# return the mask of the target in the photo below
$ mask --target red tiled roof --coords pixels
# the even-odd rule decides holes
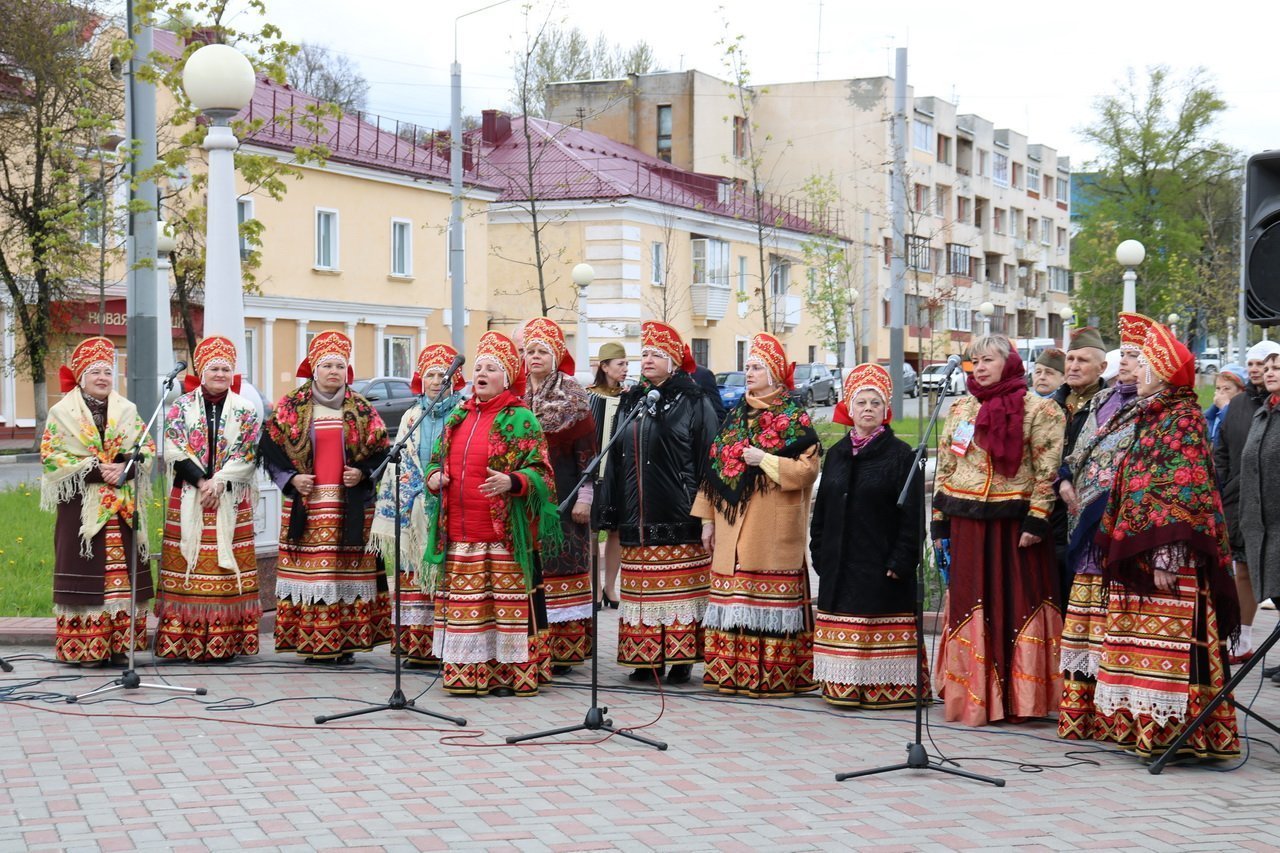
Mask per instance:
[[[539,118],[512,118],[510,133],[495,143],[481,141],[482,130],[469,132],[468,140],[479,145],[479,173],[484,182],[502,185],[502,201],[521,201],[532,197],[542,200],[596,200],[637,198],[754,222],[754,201],[748,190],[723,177],[686,171],[601,134]],[[814,222],[802,201],[770,196],[764,202],[763,215],[772,226],[808,233],[839,233],[838,223]],[[531,141],[535,151],[531,193],[522,121],[528,121]]]
[[[415,177],[449,181],[450,175],[447,146],[417,143],[400,136],[397,130],[412,127],[415,136],[425,129],[395,122],[393,131],[382,128],[383,121],[377,116],[371,123],[363,114],[344,114],[338,119],[326,114],[317,127],[312,110],[321,103],[319,99],[259,75],[253,97],[248,107],[237,116],[244,120],[265,119],[263,126],[242,141],[247,143],[284,151],[291,151],[300,146],[323,144],[329,150],[327,161],[360,166]],[[173,57],[181,56],[182,49],[174,32],[157,29],[155,33],[155,49]],[[473,185],[477,183],[477,173],[467,157],[464,163],[464,180]]]

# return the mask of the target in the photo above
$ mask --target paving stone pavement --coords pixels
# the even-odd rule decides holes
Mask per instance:
[[[142,678],[208,688],[198,701],[144,689],[71,706],[62,697],[109,682],[110,673],[76,671],[50,662],[47,646],[0,646],[16,668],[0,684],[32,698],[0,704],[9,735],[0,739],[0,851],[269,850],[776,850],[1274,850],[1280,822],[1280,737],[1252,721],[1249,763],[1226,775],[1198,766],[1175,766],[1154,777],[1139,760],[1111,748],[1060,742],[1051,722],[969,729],[942,724],[940,708],[930,711],[929,752],[962,759],[964,769],[1005,777],[1004,789],[924,771],[904,771],[836,784],[833,773],[900,762],[914,731],[910,713],[842,712],[811,696],[771,701],[735,700],[694,686],[633,688],[613,661],[617,611],[602,616],[602,699],[615,723],[670,743],[667,752],[593,733],[509,746],[503,737],[581,722],[589,703],[588,673],[580,670],[535,698],[458,699],[443,694],[432,673],[406,672],[404,690],[424,708],[466,717],[465,729],[399,710],[316,726],[312,718],[385,701],[393,685],[387,650],[363,655],[355,668],[312,668],[269,653],[222,666],[150,665],[149,655],[138,657]],[[1263,683],[1254,707],[1280,722],[1280,688]],[[1260,688],[1255,675],[1239,694],[1245,701]],[[1267,632],[1276,618],[1268,613],[1256,628]]]

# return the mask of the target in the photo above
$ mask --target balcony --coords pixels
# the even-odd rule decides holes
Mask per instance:
[[[691,285],[691,291],[692,313],[695,321],[709,324],[718,322],[724,318],[729,304],[732,298],[732,288],[727,285],[702,283]]]
[[[792,330],[800,324],[802,316],[803,300],[798,296],[787,294],[785,295],[773,295],[770,309],[773,315],[775,329],[786,331]]]

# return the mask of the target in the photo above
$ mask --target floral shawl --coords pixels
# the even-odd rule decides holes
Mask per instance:
[[[530,410],[518,404],[518,398],[509,392],[509,401],[496,415],[488,437],[489,467],[496,471],[521,475],[528,484],[523,495],[506,494],[489,500],[491,521],[523,571],[527,590],[533,589],[535,551],[557,552],[563,539],[547,446],[541,426]],[[425,587],[428,592],[434,590],[445,559],[449,507],[447,500],[440,500],[429,524],[425,558],[427,565]],[[428,479],[448,458],[453,435],[467,418],[476,412],[476,399],[472,398],[456,408],[448,418],[424,475]]]
[[[747,396],[728,414],[709,451],[710,461],[700,490],[732,526],[738,514],[756,492],[777,487],[759,466],[747,466],[743,459],[745,448],[753,445],[773,455],[788,458],[797,458],[811,447],[820,443],[807,412],[785,396],[776,401]]]
[[[559,433],[591,414],[588,394],[575,379],[557,370],[552,372],[534,391],[531,383],[525,397],[526,406],[533,411],[544,434]]]
[[[1181,544],[1191,552],[1200,554],[1208,568],[1208,582],[1223,636],[1231,635],[1239,627],[1239,604],[1230,572],[1230,552],[1220,498],[1215,483],[1205,421],[1192,388],[1176,386],[1139,401],[1133,443],[1121,460],[1095,542],[1103,554],[1103,577],[1141,595],[1155,593],[1152,553],[1163,546]]]
[[[400,471],[400,492],[401,508],[398,519],[402,537],[401,570],[415,570],[422,564],[428,538],[429,519],[433,517],[439,497],[425,488],[424,469],[441,434],[446,420],[461,399],[457,394],[450,394],[437,402],[423,419],[424,406],[431,402],[426,396],[405,412],[399,428],[402,434],[413,428],[416,422],[423,420],[401,458]],[[368,550],[389,560],[393,557],[396,520],[394,467],[389,465],[378,486],[376,507],[371,529]]]
[[[71,390],[49,410],[41,444],[42,472],[40,508],[49,511],[79,495],[82,499],[80,536],[82,556],[92,555],[92,539],[116,513],[135,529],[140,556],[147,557],[147,524],[134,524],[138,506],[146,507],[150,494],[150,472],[156,449],[154,440],[148,435],[142,446],[140,468],[131,479],[119,486],[86,482],[89,471],[101,464],[125,460],[137,439],[144,434],[146,426],[139,416],[135,405],[114,391],[108,396],[105,430],[100,434],[79,387]]]
[[[261,425],[255,406],[241,396],[229,390],[222,408],[222,418],[214,446],[212,479],[226,485],[217,508],[216,530],[219,567],[235,570],[239,587],[239,567],[233,551],[233,545],[237,507],[248,497],[252,506],[256,503],[256,458]],[[167,410],[164,446],[167,477],[174,478],[174,465],[182,459],[187,459],[204,470],[208,463],[211,438],[202,389],[198,388],[179,397]],[[203,530],[203,512],[198,489],[190,483],[174,481],[180,488],[180,548],[189,574],[196,564]]]

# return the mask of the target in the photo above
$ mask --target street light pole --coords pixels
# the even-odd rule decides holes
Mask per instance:
[[[589,330],[588,287],[594,279],[594,270],[588,263],[580,263],[573,267],[571,275],[578,290],[578,327],[576,335],[576,377],[585,387],[591,383]]]
[[[1145,257],[1145,248],[1141,242],[1132,239],[1121,242],[1115,252],[1116,259],[1125,269],[1123,280],[1122,310],[1126,312],[1136,312],[1136,267],[1142,263]]]

